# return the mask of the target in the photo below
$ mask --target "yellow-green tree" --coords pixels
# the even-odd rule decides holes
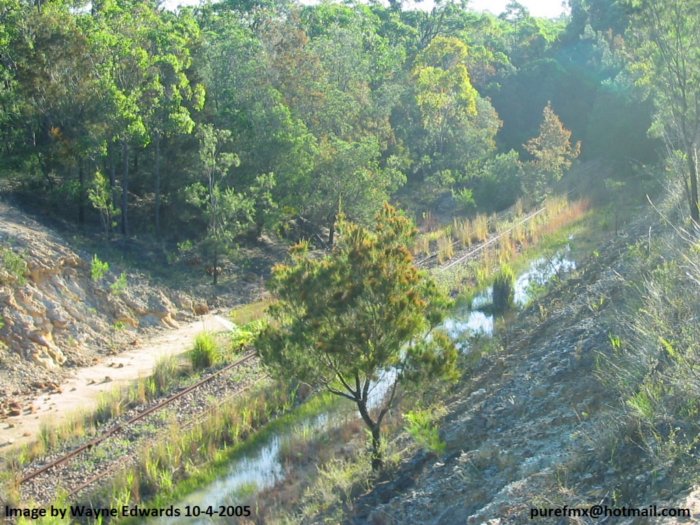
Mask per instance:
[[[471,84],[467,67],[468,50],[466,44],[456,38],[436,37],[429,46],[418,55],[414,73],[416,88],[416,100],[421,112],[424,127],[435,142],[437,153],[442,153],[445,143],[456,128],[462,127],[478,113],[476,104],[478,93]]]
[[[306,244],[297,245],[291,252],[293,262],[275,267],[269,287],[277,299],[270,309],[272,321],[259,337],[257,346],[264,362],[279,375],[323,386],[332,393],[354,402],[371,435],[373,469],[382,466],[381,425],[396,396],[398,386],[403,383],[414,387],[424,381],[455,378],[456,350],[446,334],[433,330],[443,316],[450,301],[426,274],[415,267],[408,245],[417,233],[412,224],[388,204],[378,213],[374,230],[341,220],[339,240],[330,254],[322,258],[310,253]],[[378,385],[385,387],[386,393],[372,398],[371,392]]]
[[[540,198],[548,192],[553,184],[561,179],[565,171],[570,168],[573,161],[580,154],[580,143],[571,144],[571,131],[566,129],[552,108],[549,102],[543,111],[543,119],[539,129],[539,135],[529,140],[523,147],[532,155],[533,160],[530,165],[525,182],[526,190],[533,197]]]

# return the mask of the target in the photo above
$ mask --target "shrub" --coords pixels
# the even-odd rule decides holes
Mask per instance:
[[[237,352],[253,344],[255,340],[265,327],[267,322],[259,319],[248,323],[233,330],[231,334],[231,347],[234,352]]]
[[[455,203],[456,209],[464,213],[467,213],[476,207],[476,202],[474,198],[472,190],[467,188],[457,190],[452,190],[452,196]]]
[[[503,313],[512,307],[514,299],[514,293],[515,277],[511,268],[507,265],[503,265],[493,281],[493,304],[494,312],[498,314]]]
[[[97,255],[94,255],[92,259],[91,266],[91,276],[92,280],[96,283],[102,280],[106,274],[109,270],[109,263],[100,260]]]
[[[173,356],[168,356],[159,360],[156,364],[151,379],[153,382],[154,390],[159,394],[167,391],[174,382],[179,374],[179,368],[177,358]]]
[[[126,275],[123,271],[119,277],[115,281],[115,282],[110,285],[110,290],[112,294],[117,295],[121,295],[126,291],[127,287],[127,279]]]
[[[213,336],[209,333],[203,332],[196,337],[194,347],[189,355],[192,365],[195,370],[200,370],[212,366],[218,359],[216,343]]]
[[[406,413],[404,416],[406,423],[405,429],[420,446],[428,450],[437,454],[445,452],[446,444],[439,436],[439,430],[435,423],[435,419],[440,415],[441,410],[427,409],[422,410],[417,410]]]
[[[2,249],[2,264],[6,272],[20,285],[24,285],[26,282],[27,263],[22,257],[10,249]]]

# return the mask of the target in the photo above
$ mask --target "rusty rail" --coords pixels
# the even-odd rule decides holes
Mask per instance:
[[[471,256],[488,246],[512,231],[515,227],[523,224],[534,218],[546,210],[544,206],[526,216],[513,226],[501,232],[496,232],[490,237],[477,246],[476,248],[461,256],[456,261],[451,261],[445,266],[438,266],[438,270],[445,270]],[[420,259],[416,260],[415,265],[421,268],[427,267],[428,262],[438,257],[439,249]],[[454,240],[451,244],[453,247],[461,243],[459,240]]]
[[[97,482],[111,475],[116,474],[122,470],[127,466],[121,462],[117,462],[106,469],[95,474],[87,480],[70,490],[67,495],[71,497],[81,492]],[[183,429],[189,428],[204,421],[205,418],[219,408],[218,405],[207,409],[202,413],[196,416],[193,420],[182,426]],[[265,375],[252,382],[243,386],[230,395],[239,395],[251,389],[262,381],[270,376]]]
[[[227,371],[242,365],[256,356],[256,351],[250,351],[238,360],[226,366],[194,384],[181,391],[175,393],[126,421],[126,422],[115,425],[96,437],[86,443],[22,477],[19,481],[20,485],[30,480],[37,477],[47,471],[70,460],[82,452],[88,450],[104,441],[116,433],[134,423],[159,410],[217,377]]]

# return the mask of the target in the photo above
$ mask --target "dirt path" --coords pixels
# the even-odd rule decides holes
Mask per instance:
[[[34,413],[26,412],[19,416],[9,418],[0,424],[0,450],[4,452],[32,441],[38,437],[42,424],[56,425],[66,420],[79,411],[90,411],[97,407],[100,394],[140,378],[151,374],[157,362],[165,356],[178,355],[190,349],[195,336],[203,331],[219,332],[233,329],[234,325],[222,316],[213,313],[201,317],[197,320],[175,329],[160,333],[146,341],[137,348],[106,358],[99,364],[89,367],[79,369],[73,377],[60,385],[61,393],[46,393],[35,398],[30,405],[34,407]]]

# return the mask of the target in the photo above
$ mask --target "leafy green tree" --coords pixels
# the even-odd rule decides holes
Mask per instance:
[[[329,229],[328,244],[333,246],[338,214],[342,212],[354,221],[365,223],[370,222],[371,218],[388,198],[390,194],[405,182],[405,178],[401,170],[382,169],[379,160],[381,152],[380,147],[375,138],[367,137],[359,141],[349,142],[333,137],[319,144],[319,157],[314,178],[310,181],[312,185],[308,190],[306,207],[314,218],[325,222]]]
[[[108,179],[99,169],[95,174],[92,186],[88,190],[88,199],[92,205],[99,213],[105,235],[109,236],[116,225],[115,218],[119,213],[119,209],[114,205]]]
[[[410,222],[388,204],[379,213],[373,230],[351,223],[342,222],[340,239],[331,253],[321,258],[309,252],[307,243],[298,245],[291,252],[292,264],[275,266],[270,288],[278,299],[270,309],[272,322],[260,335],[257,346],[265,363],[282,376],[324,386],[332,393],[355,403],[362,419],[371,433],[373,469],[382,466],[381,441],[382,421],[394,402],[399,385],[418,388],[422,381],[435,381],[440,378],[455,378],[456,350],[446,334],[432,330],[443,317],[449,301],[426,274],[415,267],[408,247],[415,237],[416,231]],[[380,384],[388,388],[372,399],[372,391]]]
[[[293,114],[298,115],[315,138],[315,156],[312,169],[297,186],[302,197],[295,208],[315,223],[328,227],[328,243],[333,244],[338,213],[341,209],[351,220],[367,223],[392,193],[406,181],[394,155],[385,152],[393,139],[390,118],[398,91],[393,81],[393,73],[400,63],[401,55],[385,39],[374,32],[379,23],[378,18],[365,8],[350,9],[346,6],[323,5],[301,13],[308,19],[309,35],[292,16],[269,37],[279,44],[269,52],[277,79],[276,86],[286,96],[286,102]]]
[[[155,181],[155,208],[154,212],[156,237],[161,235],[161,202],[162,198],[161,169],[161,146],[164,139],[179,134],[191,134],[196,125],[190,113],[190,107],[199,110],[204,104],[204,89],[202,84],[193,84],[188,76],[187,71],[192,65],[189,46],[199,37],[199,29],[193,18],[186,15],[176,17],[168,12],[158,17],[158,24],[150,33],[149,54],[153,56],[153,67],[156,71],[157,79],[153,85],[154,91],[150,96],[151,100],[150,110],[146,114],[146,123],[155,151],[154,177]]]
[[[276,180],[273,173],[268,173],[257,176],[249,191],[254,208],[253,217],[253,221],[255,229],[255,235],[256,239],[260,239],[264,227],[273,227],[277,218],[278,205],[275,201],[272,193],[276,185]]]
[[[474,164],[482,161],[495,150],[495,136],[500,124],[498,116],[488,100],[482,98],[471,84],[468,68],[468,50],[466,44],[457,38],[440,36],[433,39],[430,45],[417,56],[413,74],[415,86],[415,100],[419,110],[423,134],[413,144],[413,155],[419,158],[414,167],[421,172],[435,195],[454,188],[465,181]]]
[[[200,145],[199,157],[201,178],[204,182],[196,182],[187,188],[188,201],[200,209],[207,224],[206,233],[200,242],[200,249],[210,262],[210,270],[213,280],[213,285],[217,284],[220,271],[219,265],[222,256],[230,251],[236,238],[242,234],[252,221],[253,203],[249,197],[224,184],[230,173],[230,169],[239,163],[238,157],[233,153],[225,151],[226,144],[230,141],[230,130],[216,130],[211,126],[204,124],[199,127],[197,134]]]
[[[480,203],[482,209],[490,211],[499,211],[512,205],[520,195],[524,168],[517,152],[512,150],[507,153],[498,154],[486,160],[473,181],[474,188],[473,192],[475,201]]]
[[[653,92],[657,108],[656,124],[651,128],[658,135],[662,136],[672,150],[681,150],[688,168],[684,180],[691,219],[700,224],[700,209],[698,203],[698,151],[700,147],[700,46],[700,2],[696,0],[629,0],[629,4],[637,9],[631,29],[635,51],[636,63],[634,69],[639,74],[639,83]]]
[[[279,205],[279,213],[289,215],[299,212],[316,156],[316,140],[298,113],[292,111],[283,88],[288,82],[299,82],[303,73],[295,67],[303,65],[305,61],[289,63],[287,51],[293,55],[303,51],[295,48],[286,51],[277,38],[292,38],[283,28],[278,34],[274,20],[269,20],[261,36],[257,36],[246,24],[247,17],[242,17],[239,13],[210,7],[203,8],[200,19],[204,41],[197,65],[203,82],[207,86],[206,119],[220,129],[234,129],[233,146],[242,161],[237,173],[240,189],[247,188],[255,192],[260,174],[274,173],[274,185],[269,188],[269,197]],[[268,214],[266,219],[272,219],[274,214]]]
[[[0,137],[0,146],[2,153],[2,167],[8,167],[10,157],[18,157],[17,152],[20,137],[19,126],[14,125],[21,120],[21,108],[23,101],[19,91],[20,86],[17,81],[18,59],[16,52],[18,41],[22,32],[22,21],[27,19],[27,6],[19,0],[1,0],[0,5]]]
[[[78,208],[77,221],[82,224],[85,218],[86,193],[88,182],[86,175],[101,153],[104,136],[101,122],[104,97],[101,90],[97,57],[88,36],[93,27],[89,19],[72,14],[67,3],[57,1],[47,5],[41,11],[31,10],[27,13],[22,34],[13,44],[13,51],[10,55],[16,66],[17,89],[22,99],[18,119],[14,124],[33,140],[16,145],[19,152],[35,160],[34,164],[42,173],[50,195],[64,191],[62,205],[69,210]]]
[[[423,120],[423,125],[434,144],[435,154],[440,155],[444,153],[445,144],[453,130],[459,124],[468,122],[477,112],[476,102],[478,94],[471,84],[466,64],[467,54],[467,45],[455,38],[438,37],[419,55],[414,73],[416,84],[416,98]]]
[[[543,118],[538,136],[529,140],[524,146],[533,158],[526,177],[526,190],[537,199],[545,195],[551,188],[554,183],[560,180],[564,173],[578,156],[580,152],[580,143],[571,144],[571,131],[567,130],[563,125],[549,103],[543,109]]]

